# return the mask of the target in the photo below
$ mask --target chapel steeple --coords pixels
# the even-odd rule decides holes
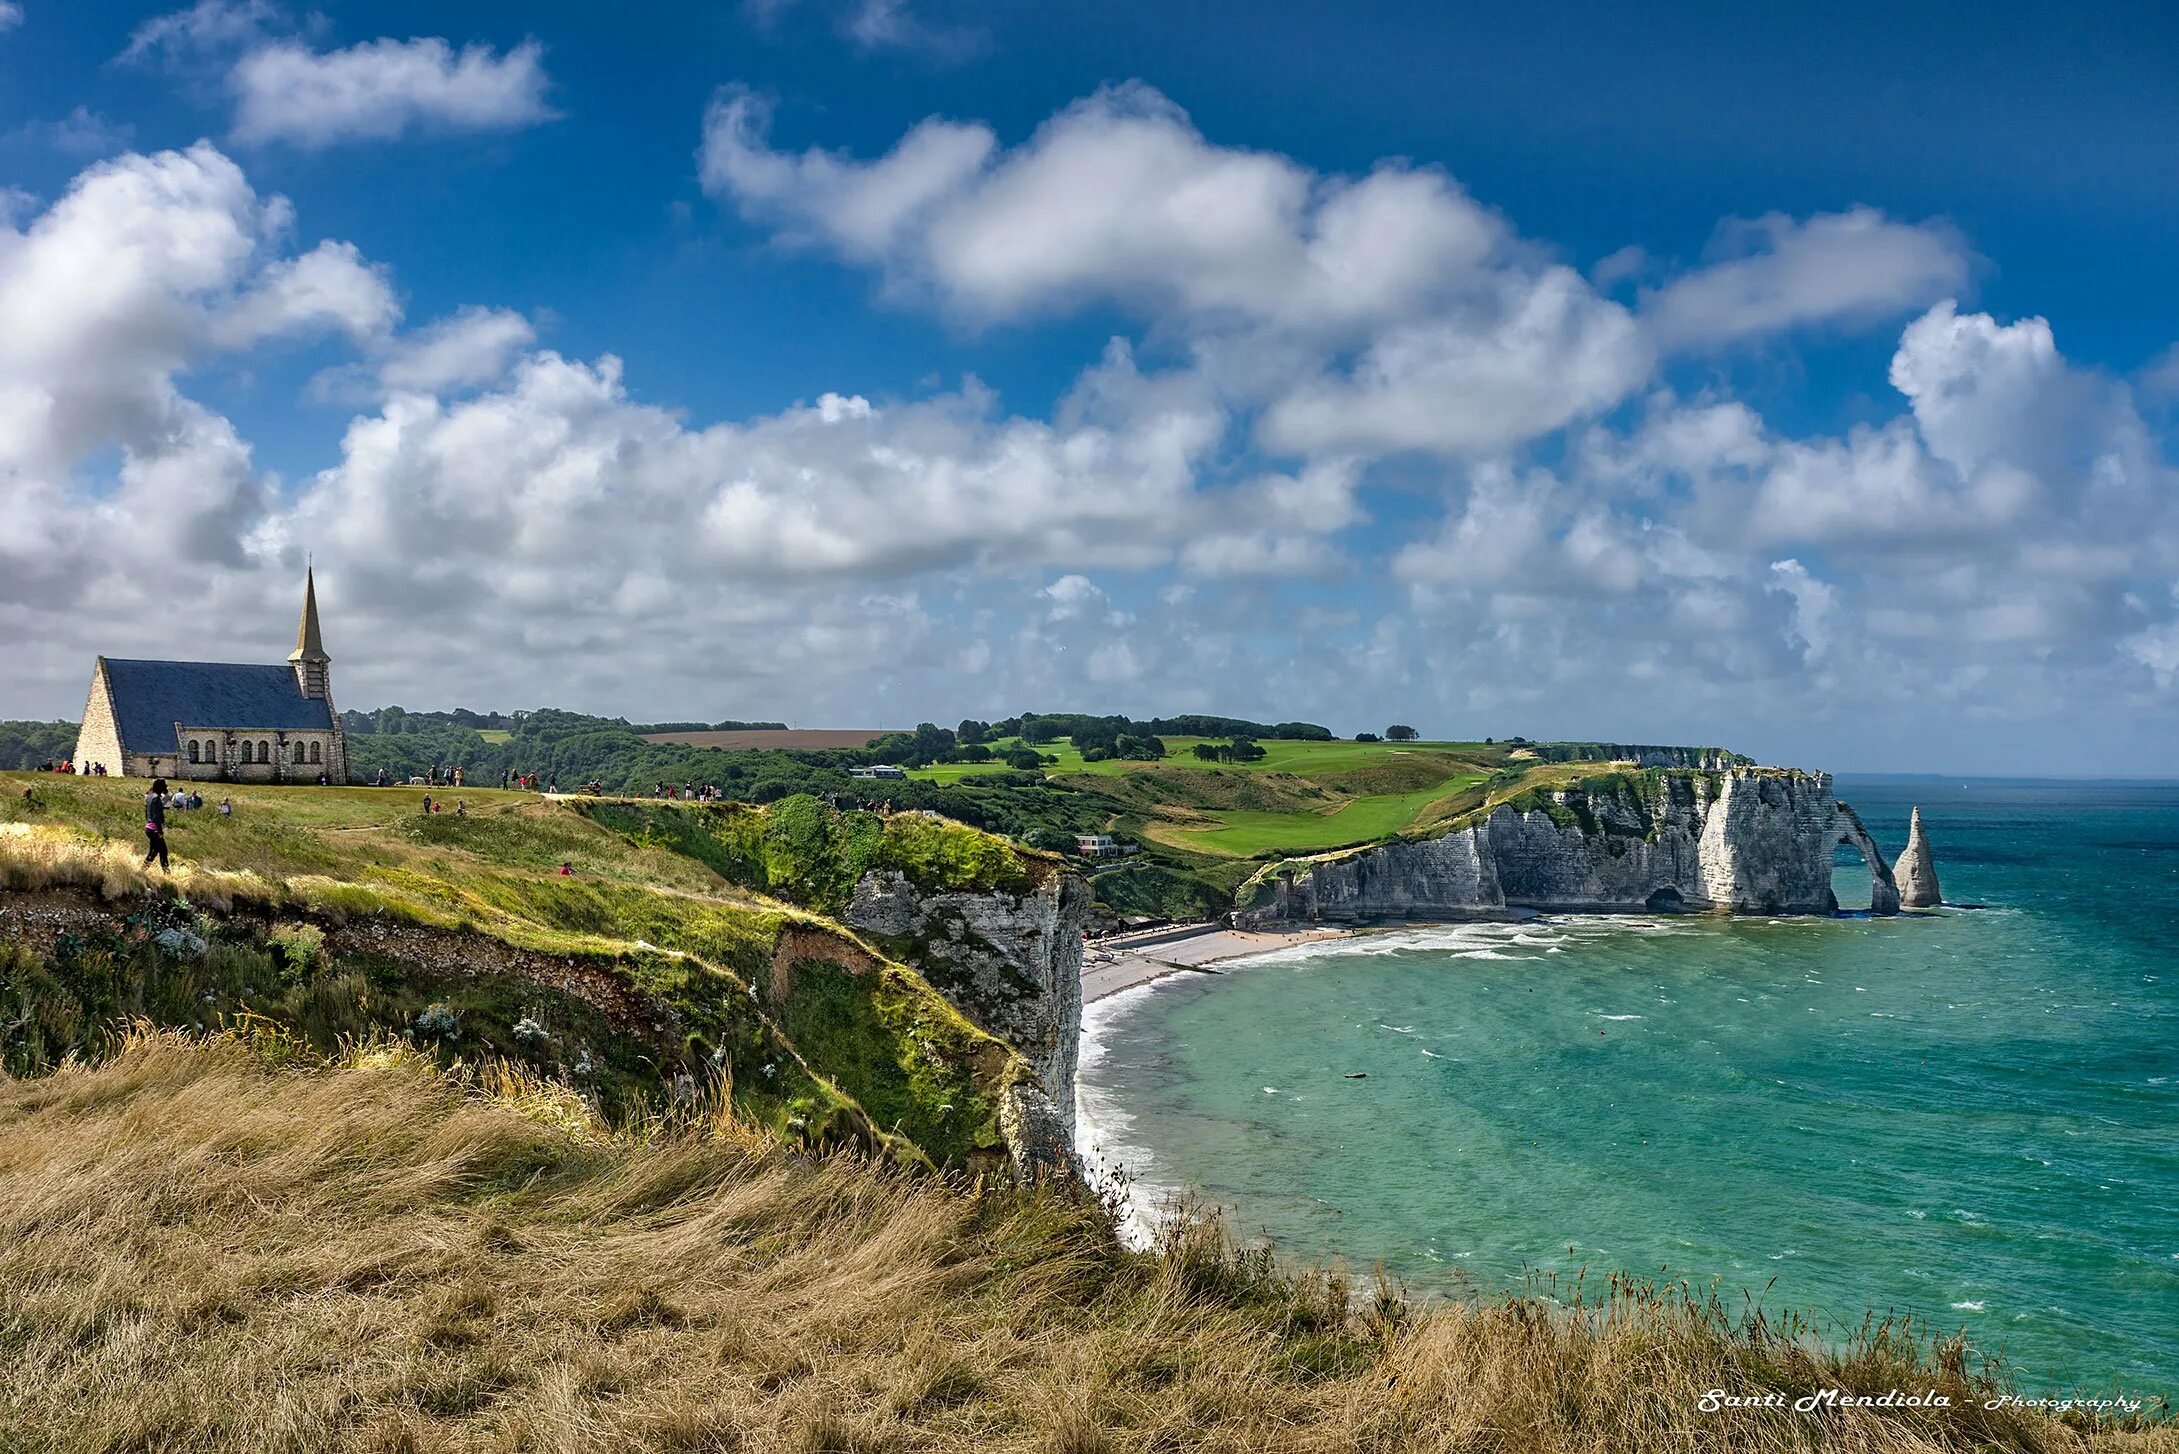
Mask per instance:
[[[329,657],[323,645],[314,589],[314,569],[307,567],[305,597],[299,622],[296,648],[288,659],[294,669],[303,697],[329,701]]]

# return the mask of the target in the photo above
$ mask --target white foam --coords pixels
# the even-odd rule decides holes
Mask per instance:
[[[1958,1310],[1980,1312],[1985,1310],[1985,1303],[1981,1301],[1958,1301],[1950,1304],[1952,1310]]]
[[[1645,1017],[1638,1014],[1620,1014],[1616,1015],[1604,1015],[1598,1016],[1605,1020],[1614,1022],[1640,1020]]]
[[[1140,1250],[1152,1246],[1163,1215],[1161,1209],[1183,1189],[1154,1181],[1155,1161],[1149,1149],[1131,1137],[1134,1120],[1115,1095],[1093,1083],[1093,1071],[1108,1057],[1106,1039],[1118,1021],[1140,1006],[1168,980],[1162,979],[1127,988],[1084,1007],[1077,1063],[1075,1145],[1078,1160],[1091,1184],[1116,1203],[1119,1211],[1117,1233],[1124,1245]]]

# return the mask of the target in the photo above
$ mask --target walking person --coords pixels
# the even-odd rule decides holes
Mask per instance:
[[[155,858],[163,871],[170,870],[169,853],[164,831],[167,806],[167,785],[164,779],[154,779],[144,799],[147,851],[142,865],[148,868]]]

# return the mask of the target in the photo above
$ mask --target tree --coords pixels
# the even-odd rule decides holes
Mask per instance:
[[[1388,740],[1404,742],[1418,740],[1419,734],[1414,727],[1401,724],[1395,724],[1387,727],[1384,735]]]
[[[1375,743],[1382,740],[1378,733],[1364,731],[1356,734],[1353,740],[1358,743]]]
[[[988,742],[991,735],[990,724],[973,719],[963,719],[956,728],[956,740],[963,746],[981,745]]]
[[[1213,762],[1220,760],[1221,750],[1218,744],[1208,743],[1198,743],[1193,746],[1192,753],[1198,760]]]

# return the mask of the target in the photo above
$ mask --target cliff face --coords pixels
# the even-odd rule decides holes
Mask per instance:
[[[1678,768],[1716,772],[1755,765],[1753,760],[1721,748],[1637,744],[1556,742],[1535,744],[1528,749],[1538,759],[1549,762],[1591,761],[1602,762],[1630,762],[1640,768]]]
[[[1918,806],[1912,810],[1908,842],[1894,869],[1903,907],[1926,908],[1941,906],[1942,898],[1931,850],[1926,837]]]
[[[1434,839],[1388,845],[1276,877],[1239,915],[1247,923],[1301,920],[1457,917],[1517,907],[1567,911],[1695,909],[1777,913],[1829,913],[1837,907],[1830,885],[1833,849],[1842,841],[1858,848],[1871,867],[1873,912],[1894,913],[1900,905],[1890,870],[1851,808],[1834,798],[1828,775],[1736,768],[1721,773],[1674,769],[1553,792],[1535,809],[1501,805],[1481,821]]]
[[[1081,1024],[1082,933],[1092,905],[1088,884],[1072,874],[1056,873],[1028,893],[921,893],[898,871],[872,871],[861,879],[842,919],[852,927],[878,937],[979,1028],[1013,1046],[1029,1062],[1034,1078],[1014,1086],[1002,1107],[1002,1124],[1019,1163],[1040,1167],[1071,1167],[1075,1096],[1074,1083]]]

